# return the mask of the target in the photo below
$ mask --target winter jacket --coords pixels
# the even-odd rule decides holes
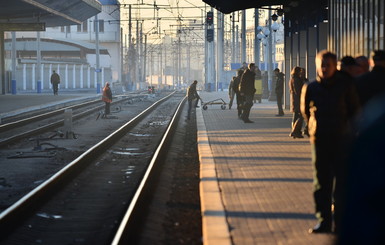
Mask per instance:
[[[255,87],[254,83],[255,77],[255,73],[248,69],[242,74],[241,81],[240,80],[239,90],[242,95],[242,93],[245,95],[251,95],[253,96],[256,90]]]
[[[359,100],[355,85],[353,82],[352,78],[340,72],[336,72],[330,79],[318,79],[308,84],[304,84],[301,93],[301,111],[308,124],[310,137],[312,142],[319,139],[326,139],[328,140],[339,139],[352,133],[352,125],[354,116],[356,115],[359,108]]]

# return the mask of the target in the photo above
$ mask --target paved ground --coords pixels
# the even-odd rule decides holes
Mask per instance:
[[[291,114],[287,109],[285,117],[277,117],[276,102],[269,102],[264,100],[261,104],[254,104],[250,119],[256,123],[246,124],[237,118],[237,113],[235,109],[222,110],[219,105],[209,105],[206,111],[197,108],[198,140],[201,164],[201,199],[203,215],[204,244],[332,244],[334,236],[330,235],[315,235],[308,234],[307,230],[316,223],[312,195],[312,172],[310,146],[308,138],[302,139],[293,139],[289,137],[291,122]],[[202,92],[201,97],[206,102],[222,97],[227,103],[228,99],[226,92],[216,92],[210,93]]]
[[[277,111],[275,102],[264,101],[260,104],[255,104],[252,109],[250,119],[256,122],[247,125],[237,118],[237,113],[235,109],[222,110],[219,105],[208,105],[207,110],[197,109],[198,137],[198,143],[201,166],[201,198],[203,217],[203,238],[205,244],[315,244],[333,244],[333,235],[310,235],[306,231],[316,223],[313,213],[314,209],[312,195],[312,167],[310,163],[310,146],[307,138],[303,139],[290,139],[289,135],[291,122],[291,113],[287,111],[285,117],[275,117]],[[99,96],[95,94],[76,95],[63,95],[55,96],[48,94],[39,95],[34,94],[0,95],[0,116],[40,107],[82,97]],[[210,93],[202,92],[201,97],[205,102],[220,98],[228,101],[227,92],[214,92]]]
[[[4,95],[0,95],[0,118],[7,116],[11,116],[28,111],[34,110],[50,106],[53,106],[64,103],[78,100],[82,100],[86,98],[101,98],[101,94],[91,93],[70,93],[60,94],[57,96],[55,96],[50,93],[40,93],[42,94],[33,93],[25,94],[18,94],[14,95],[8,94]]]

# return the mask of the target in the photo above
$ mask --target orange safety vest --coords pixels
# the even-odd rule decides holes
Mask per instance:
[[[112,97],[111,91],[109,87],[105,86],[103,89],[103,92],[102,99],[104,102],[111,103],[112,101],[111,97]]]

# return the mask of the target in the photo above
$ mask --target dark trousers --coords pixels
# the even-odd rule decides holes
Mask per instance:
[[[105,115],[111,114],[110,113],[110,103],[109,102],[105,102]]]
[[[316,218],[317,216],[318,221],[327,227],[331,228],[333,221],[331,206],[334,200],[334,221],[336,228],[339,226],[340,216],[340,210],[342,199],[342,192],[344,188],[345,176],[344,178],[345,156],[345,152],[341,141],[337,139],[334,140],[330,139],[328,140],[316,140],[312,145],[312,159],[314,174],[313,188],[313,193],[315,204]]]
[[[245,96],[242,96],[238,93],[236,93],[237,108],[238,112],[238,117],[241,117],[243,109],[244,97]]]
[[[249,120],[249,117],[250,111],[253,105],[253,94],[251,95],[244,95],[243,109],[241,118],[245,121],[245,120]]]
[[[280,115],[284,115],[284,112],[282,107],[283,103],[283,93],[278,93],[276,94],[277,100],[278,114]]]
[[[54,95],[58,95],[58,84],[53,84],[53,93]]]
[[[302,115],[300,111],[296,111],[293,113],[292,124],[292,130],[291,134],[296,135],[301,135],[302,133],[302,128],[304,120]]]
[[[188,110],[187,119],[190,119],[191,111],[193,107],[196,108],[194,107],[198,107],[197,106],[199,99],[188,99]]]
[[[233,104],[233,101],[235,96],[235,92],[233,91],[231,91],[229,95],[229,99],[230,99],[229,104],[229,108],[230,110]]]

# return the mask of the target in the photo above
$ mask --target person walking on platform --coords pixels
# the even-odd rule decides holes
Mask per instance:
[[[110,105],[112,101],[112,93],[111,91],[109,82],[106,82],[104,87],[103,90],[102,99],[105,103],[105,116],[109,115],[110,113]]]
[[[339,229],[341,213],[341,205],[345,181],[346,163],[348,148],[352,138],[353,119],[357,112],[359,107],[358,95],[352,78],[344,73],[337,71],[337,60],[336,55],[325,50],[318,53],[316,57],[316,63],[317,79],[309,84],[304,83],[301,95],[301,111],[308,125],[312,150],[312,160],[314,172],[313,191],[313,195],[315,203],[315,211],[318,222],[313,228],[309,229],[309,233],[324,233],[331,232],[333,220],[332,213],[332,199],[334,196],[334,216],[335,232]]]
[[[238,118],[242,119],[241,118],[242,112],[242,106],[244,102],[244,100],[243,96],[240,95],[239,86],[241,80],[242,74],[245,72],[241,69],[240,68],[237,72],[237,77],[234,79],[233,84],[233,89],[236,95],[237,109],[238,114]]]
[[[254,86],[255,74],[255,65],[254,63],[250,63],[247,70],[242,75],[239,88],[241,97],[242,96],[244,96],[243,110],[241,118],[245,123],[254,123],[249,118],[250,111],[253,104],[253,100],[255,92],[256,91]]]
[[[302,68],[297,66],[292,69],[291,73],[291,77],[289,83],[290,92],[291,98],[291,111],[293,112],[292,125],[292,130],[290,134],[290,137],[297,138],[303,138],[301,130],[302,130],[303,122],[304,121],[301,113],[300,106],[301,92],[304,82],[301,75],[302,69]]]
[[[51,76],[50,81],[52,85],[53,89],[53,93],[54,95],[58,95],[58,86],[60,82],[60,78],[59,74],[57,74],[55,70],[53,70],[53,74]]]
[[[278,113],[276,116],[284,116],[284,112],[282,107],[283,103],[284,84],[284,74],[281,72],[280,72],[279,68],[274,69],[276,84],[275,89],[277,101]]]
[[[200,96],[198,95],[196,85],[197,87],[197,80],[193,80],[195,81],[188,87],[187,92],[188,106],[188,110],[187,119],[189,120],[190,118],[192,107],[196,108],[200,106],[197,106],[199,99],[200,101]],[[195,101],[194,106],[193,103],[194,99]]]
[[[235,92],[233,88],[234,82],[234,81],[236,78],[234,75],[232,79],[230,82],[228,90],[229,94],[229,108],[231,111],[231,107],[232,107],[235,94]]]

